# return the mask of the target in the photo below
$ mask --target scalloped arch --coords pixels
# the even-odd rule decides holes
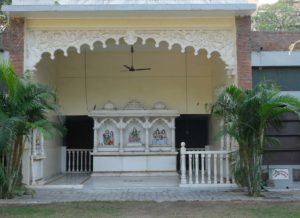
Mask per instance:
[[[111,29],[89,30],[28,30],[26,33],[26,43],[25,41],[26,56],[25,63],[26,69],[33,70],[44,52],[49,52],[53,59],[55,51],[62,50],[65,56],[69,47],[74,47],[79,52],[81,45],[86,44],[92,48],[94,43],[101,42],[105,49],[107,40],[111,39],[115,40],[116,44],[119,44],[120,39],[124,39],[127,44],[132,45],[137,42],[138,38],[142,39],[142,44],[146,44],[147,39],[153,39],[157,48],[161,42],[167,42],[169,50],[170,49],[177,44],[181,47],[181,52],[184,52],[187,47],[192,47],[194,50],[194,54],[197,55],[200,49],[204,49],[208,52],[208,56],[215,51],[219,52],[221,57],[227,66],[227,72],[230,76],[236,74],[236,57],[235,32],[232,30],[221,30],[203,29],[180,29],[154,30],[142,29],[134,30]]]
[[[151,123],[150,121],[150,128],[156,123],[160,121],[161,121],[166,124],[170,129],[171,127],[171,121],[170,123],[167,119],[163,118],[158,118],[154,119]]]
[[[138,118],[130,118],[129,120],[124,123],[124,127],[128,126],[129,124],[136,121],[138,123],[144,128],[145,128],[145,124]]]
[[[104,119],[100,122],[97,122],[97,123],[95,127],[95,129],[99,129],[105,122],[109,122],[109,121],[113,123],[117,128],[118,124],[114,119],[110,118],[106,118]]]

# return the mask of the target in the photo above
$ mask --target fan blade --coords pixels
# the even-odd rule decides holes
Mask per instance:
[[[132,68],[126,65],[122,65],[129,70]]]
[[[135,69],[135,71],[142,71],[151,70],[153,68],[137,68],[139,69]]]

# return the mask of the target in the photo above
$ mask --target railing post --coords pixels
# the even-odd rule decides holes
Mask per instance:
[[[186,155],[186,151],[185,144],[183,141],[181,144],[180,154],[181,162],[181,184],[185,184],[187,183],[186,176],[186,161],[185,159]]]
[[[64,173],[67,171],[67,148],[64,146],[62,146],[61,149],[61,172]]]

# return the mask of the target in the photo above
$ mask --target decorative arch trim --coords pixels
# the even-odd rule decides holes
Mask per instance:
[[[107,40],[114,39],[117,45],[122,38],[127,44],[132,45],[140,38],[144,45],[148,39],[153,39],[155,42],[155,46],[158,47],[161,42],[167,42],[169,50],[177,43],[181,48],[181,52],[185,52],[186,47],[192,47],[194,50],[194,54],[197,55],[200,49],[205,49],[208,53],[209,58],[212,52],[217,51],[227,66],[227,73],[230,75],[236,75],[236,42],[235,31],[230,30],[191,29],[149,30],[148,29],[142,30],[125,30],[119,29],[115,30],[109,29],[107,30],[102,29],[98,30],[28,30],[26,34],[26,69],[33,70],[35,69],[35,65],[39,62],[43,53],[48,52],[53,59],[55,51],[62,50],[66,56],[68,48],[74,47],[80,52],[80,46],[87,43],[93,50],[93,44],[100,41],[105,49]]]

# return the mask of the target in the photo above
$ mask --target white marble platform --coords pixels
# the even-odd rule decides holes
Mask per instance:
[[[99,189],[117,189],[140,188],[144,188],[148,189],[155,188],[178,188],[179,180],[179,176],[175,174],[167,174],[163,175],[159,174],[148,174],[150,175],[142,174],[131,174],[123,175],[125,174],[111,175],[112,174],[104,175],[98,175],[92,176],[89,174],[77,173],[79,174],[63,174],[58,177],[53,178],[52,180],[45,185],[38,186],[41,188],[76,188]]]

